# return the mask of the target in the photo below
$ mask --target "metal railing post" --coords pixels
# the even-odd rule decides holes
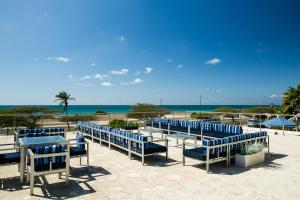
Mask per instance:
[[[259,123],[260,129],[260,133],[261,131],[261,114],[259,115],[260,117],[260,125]]]

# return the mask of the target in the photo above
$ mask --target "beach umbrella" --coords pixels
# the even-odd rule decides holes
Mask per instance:
[[[283,135],[284,133],[284,127],[292,127],[296,125],[297,124],[293,122],[286,119],[282,117],[276,117],[278,118],[274,118],[270,120],[264,121],[264,122],[260,124],[266,126],[279,127],[283,127]]]
[[[279,127],[282,126],[289,127],[294,126],[297,124],[293,122],[286,119],[282,117],[276,117],[278,118],[274,118],[270,120],[268,120],[263,122],[262,125],[267,126]]]

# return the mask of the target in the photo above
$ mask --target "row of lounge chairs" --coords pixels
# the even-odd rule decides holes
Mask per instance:
[[[197,121],[185,120],[178,120],[162,118],[156,118],[152,121],[145,123],[149,126],[159,128],[164,131],[164,132],[169,134],[172,132],[182,132],[190,134],[202,138],[203,135],[208,136],[221,138],[227,136],[243,134],[243,130],[241,126],[237,125],[229,125],[218,122]]]
[[[121,149],[127,152],[130,159],[132,154],[138,156],[142,158],[142,164],[144,164],[145,157],[154,155],[156,154],[165,153],[167,160],[168,156],[168,140],[166,139],[153,140],[153,136],[147,136],[117,129],[110,128],[106,126],[102,126],[95,124],[87,122],[77,122],[77,129],[84,134],[92,139],[93,141],[96,140],[100,142],[100,144],[105,143],[111,148],[111,146]],[[162,142],[164,144],[158,144]]]

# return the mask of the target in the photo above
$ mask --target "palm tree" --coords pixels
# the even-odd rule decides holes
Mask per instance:
[[[289,87],[285,93],[283,94],[282,101],[282,109],[284,113],[293,114],[299,113],[300,111],[300,84],[299,84],[295,87]]]
[[[56,98],[55,101],[59,101],[59,105],[64,106],[64,111],[66,114],[66,120],[68,127],[69,130],[70,128],[68,118],[68,107],[69,101],[73,100],[74,102],[75,100],[75,98],[71,97],[71,95],[64,91],[60,91],[55,97]]]

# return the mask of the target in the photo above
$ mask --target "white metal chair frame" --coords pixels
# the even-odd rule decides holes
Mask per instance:
[[[82,157],[86,157],[87,159],[87,165],[89,168],[89,142],[86,141],[82,142],[77,142],[76,139],[69,139],[70,143],[70,147],[73,146],[77,146],[79,144],[85,144],[86,146],[86,154],[81,155],[77,155],[71,156],[70,154],[70,158],[78,158],[79,156],[80,162],[80,166],[82,163]]]
[[[65,172],[65,178],[68,183],[70,171],[70,145],[67,141],[66,143],[59,143],[62,145],[66,145],[68,149],[64,152],[55,153],[41,154],[34,154],[31,149],[27,149],[27,155],[30,160],[30,165],[26,165],[27,167],[27,180],[26,178],[27,183],[30,182],[30,195],[33,195],[34,189],[34,177],[39,176],[58,173],[59,174],[59,178],[61,178],[62,173]],[[49,159],[50,166],[50,169],[45,171],[35,171],[35,165],[34,160],[40,158],[49,158],[56,157],[58,156],[64,156],[66,157],[65,161],[66,165],[64,168],[56,169],[52,169],[52,161],[53,160]]]

